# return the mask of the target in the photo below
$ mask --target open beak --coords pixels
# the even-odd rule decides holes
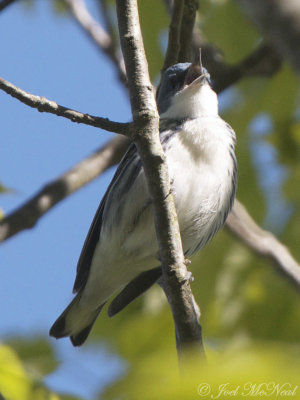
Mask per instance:
[[[185,79],[185,85],[187,85],[202,84],[206,79],[208,74],[205,72],[203,70],[201,59],[201,49],[199,49],[199,53],[195,58],[195,59],[189,68],[188,72]]]

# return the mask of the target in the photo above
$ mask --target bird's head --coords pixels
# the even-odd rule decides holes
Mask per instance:
[[[194,118],[205,115],[218,115],[218,105],[217,96],[211,87],[211,82],[209,73],[202,65],[200,57],[192,63],[179,63],[172,66],[163,72],[161,83],[158,91],[157,98],[158,109],[162,118],[171,118],[175,119]]]

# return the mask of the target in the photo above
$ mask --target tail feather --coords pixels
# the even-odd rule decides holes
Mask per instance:
[[[114,299],[110,304],[108,310],[108,315],[111,317],[118,313],[135,299],[142,294],[152,286],[160,277],[162,273],[161,266],[153,269],[143,272],[127,284],[123,289]]]
[[[95,310],[91,310],[85,307],[82,307],[79,303],[81,296],[78,294],[69,305],[63,312],[55,322],[51,328],[49,334],[57,339],[69,336],[71,341],[74,346],[79,346],[83,344],[87,338],[91,330],[93,325],[99,314],[105,304],[105,302]]]
[[[86,327],[78,333],[70,336],[71,343],[76,347],[77,346],[81,346],[86,340],[94,324],[96,319],[97,319],[98,315],[101,310],[100,309],[96,316],[93,320],[91,324]],[[102,307],[101,308],[102,310]]]

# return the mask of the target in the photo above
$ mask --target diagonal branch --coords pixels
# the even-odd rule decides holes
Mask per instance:
[[[271,77],[279,70],[282,64],[282,58],[275,47],[268,43],[262,43],[241,61],[233,65],[227,63],[224,58],[220,50],[214,45],[207,43],[198,26],[196,26],[193,38],[193,47],[195,51],[201,48],[201,52],[203,64],[208,70],[212,78],[214,90],[218,93],[235,84],[244,78],[253,77]]]
[[[300,289],[300,266],[292,256],[287,248],[271,233],[260,228],[251,217],[243,205],[237,200],[235,200],[234,206],[226,222],[227,226],[234,235],[245,243],[250,248],[260,255],[267,257],[274,262],[276,267],[286,275]]]
[[[7,7],[12,4],[17,2],[19,0],[4,0],[0,1],[0,12],[2,11]]]
[[[99,22],[94,19],[89,12],[87,8],[84,0],[63,0],[69,8],[73,15],[75,19],[85,32],[92,40],[96,44],[97,48],[106,54],[111,60],[116,67],[118,71],[119,79],[122,84],[126,86],[127,80],[125,68],[123,59],[119,53],[116,44],[113,40],[112,36],[107,33],[100,24]]]
[[[99,2],[100,11],[103,17],[105,25],[105,27],[110,37],[112,42],[112,46],[114,46],[116,52],[118,48],[118,37],[114,24],[114,19],[111,14],[110,9],[111,5],[110,0],[98,0]],[[124,70],[125,72],[125,68],[124,61],[122,61]],[[122,55],[119,56],[122,57]]]
[[[102,173],[119,161],[128,146],[129,140],[121,136],[112,140],[94,153],[76,165],[70,170],[51,182],[47,183],[42,189],[15,211],[0,221],[0,242],[7,239],[23,230],[33,228],[39,219],[59,202],[85,185],[97,177]]]
[[[116,0],[120,39],[128,77],[128,84],[135,130],[134,139],[138,149],[143,165],[153,206],[155,224],[163,275],[163,284],[172,312],[176,330],[177,347],[178,351],[192,343],[199,345],[200,353],[204,352],[203,348],[201,330],[189,282],[182,247],[177,216],[173,196],[171,191],[166,160],[159,138],[159,119],[154,96],[154,91],[149,78],[148,68],[141,34],[136,0]]]
[[[218,93],[224,90],[228,87],[238,82],[243,78],[259,76],[264,77],[269,77],[275,74],[280,68],[282,63],[282,59],[270,44],[262,44],[243,60],[239,63],[235,65],[230,65],[222,61],[219,66],[214,59],[212,68],[208,67],[212,74],[213,78],[215,75],[214,84],[214,89]],[[207,56],[207,52],[203,51],[205,57]],[[208,51],[213,51],[212,48]]]
[[[299,50],[300,36],[300,4],[298,0],[270,0],[266,1],[256,0],[235,0],[244,10],[249,17],[259,28],[268,40],[285,59],[289,61],[299,75],[300,73],[300,54]]]
[[[93,116],[71,109],[59,105],[55,102],[47,99],[44,97],[34,95],[22,90],[4,79],[0,78],[0,89],[4,91],[8,94],[29,106],[36,109],[41,112],[51,113],[68,119],[74,122],[80,123],[104,129],[110,132],[118,133],[127,136],[131,136],[132,124],[128,123],[119,123],[108,120],[110,119]]]

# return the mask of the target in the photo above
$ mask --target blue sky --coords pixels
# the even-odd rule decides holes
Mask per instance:
[[[82,111],[120,121],[131,120],[130,109],[124,89],[120,88],[112,65],[96,48],[82,32],[69,16],[56,16],[48,0],[35,1],[34,7],[28,9],[22,4],[14,4],[1,13],[0,35],[1,55],[0,76],[27,91],[54,100],[60,104]],[[113,172],[109,171],[101,177],[57,206],[38,222],[35,228],[21,233],[0,246],[0,336],[2,340],[18,335],[47,334],[51,325],[70,299],[77,260],[86,234],[95,211]],[[112,135],[88,126],[74,124],[67,120],[31,109],[0,91],[1,118],[0,181],[15,191],[10,194],[0,195],[0,207],[6,215],[25,201],[46,183],[55,178],[107,141]],[[104,348],[93,352],[87,345],[79,350],[72,347],[67,340],[58,342],[50,339],[55,347],[58,357],[64,361],[62,369],[46,380],[53,388],[74,393],[88,399],[94,396],[99,383],[105,384],[124,370],[122,364]],[[96,2],[88,1],[92,10],[97,16]],[[99,371],[102,362],[106,367]]]

